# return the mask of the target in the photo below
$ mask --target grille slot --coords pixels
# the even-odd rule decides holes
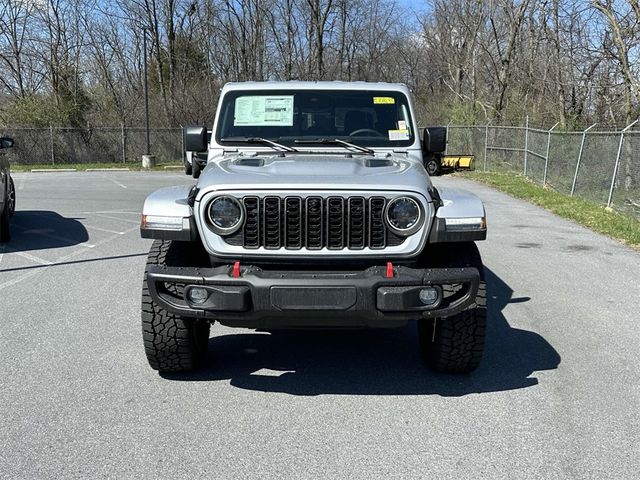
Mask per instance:
[[[263,244],[266,249],[278,249],[281,245],[281,204],[280,206],[281,201],[279,197],[268,196],[263,199],[263,219],[264,223],[263,225],[264,237]]]
[[[306,200],[306,245],[308,249],[315,250],[320,250],[323,246],[323,201],[321,197],[308,197]]]
[[[244,227],[236,233],[222,238],[227,244],[252,249],[263,248],[267,249],[310,250],[320,250],[324,248],[331,250],[357,250],[366,248],[377,249],[401,245],[406,239],[389,231],[383,218],[387,201],[386,197],[338,196],[325,197],[317,196],[293,196],[283,197],[272,195],[263,197],[247,196],[242,198],[246,218]]]
[[[384,198],[380,197],[373,197],[369,199],[369,247],[373,249],[381,249],[385,247],[386,241],[386,229],[383,218],[385,204],[386,202]]]
[[[258,248],[260,245],[260,222],[259,218],[260,208],[259,210],[260,202],[259,197],[246,197],[243,199],[246,215],[246,221],[244,227],[244,246],[247,248]]]
[[[366,236],[365,227],[365,218],[366,214],[365,203],[365,199],[360,197],[352,197],[348,199],[348,214],[347,219],[348,225],[347,230],[349,238],[348,241],[348,245],[350,249],[361,249],[365,247],[365,240]]]
[[[298,249],[302,248],[302,199],[295,197],[289,197],[285,199],[285,247],[291,249]]]
[[[344,228],[345,222],[344,205],[344,201],[342,197],[331,197],[327,199],[327,248],[336,250],[344,248]]]

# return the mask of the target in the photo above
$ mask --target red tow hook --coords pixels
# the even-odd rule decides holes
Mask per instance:
[[[232,275],[233,278],[238,278],[241,276],[240,267],[240,263],[239,261],[235,261],[233,266]]]
[[[386,273],[386,278],[393,278],[394,276],[394,268],[392,262],[387,262]]]

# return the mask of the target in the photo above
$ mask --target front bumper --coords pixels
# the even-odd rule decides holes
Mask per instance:
[[[418,269],[401,266],[393,267],[393,276],[389,277],[388,268],[377,266],[354,272],[336,272],[280,271],[264,270],[253,266],[241,267],[234,277],[233,267],[195,268],[153,266],[148,268],[147,277],[149,292],[155,302],[168,311],[181,316],[214,320],[226,325],[256,328],[295,327],[333,327],[366,326],[379,327],[402,326],[408,319],[446,317],[458,313],[474,303],[481,275],[475,267]],[[440,293],[440,300],[436,305],[426,306],[419,301],[418,292],[425,287],[432,287]],[[210,295],[204,304],[196,305],[188,299],[188,291],[197,286],[206,288]]]

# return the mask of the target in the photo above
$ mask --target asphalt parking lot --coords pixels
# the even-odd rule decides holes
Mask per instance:
[[[213,326],[207,368],[195,375],[162,377],[148,367],[144,356],[139,323],[141,277],[150,241],[138,237],[139,214],[145,195],[161,186],[190,182],[191,178],[175,173],[112,172],[15,174],[18,211],[13,221],[13,240],[0,250],[0,473],[2,478],[324,478],[582,478],[637,478],[640,467],[640,405],[638,311],[640,300],[640,254],[604,237],[480,185],[455,178],[439,178],[436,183],[470,188],[487,203],[490,235],[480,246],[489,272],[489,336],[485,358],[479,370],[470,376],[450,376],[431,373],[420,364],[414,325],[391,331],[288,332],[272,334]]]

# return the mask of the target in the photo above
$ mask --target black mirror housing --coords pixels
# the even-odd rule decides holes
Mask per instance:
[[[1,137],[0,140],[0,148],[4,149],[6,148],[10,148],[14,146],[14,141],[12,138],[8,137]]]
[[[424,129],[423,146],[426,154],[441,154],[445,152],[447,144],[447,127],[428,127]]]
[[[185,126],[183,129],[185,151],[202,152],[208,150],[208,139],[206,126],[195,126]]]

